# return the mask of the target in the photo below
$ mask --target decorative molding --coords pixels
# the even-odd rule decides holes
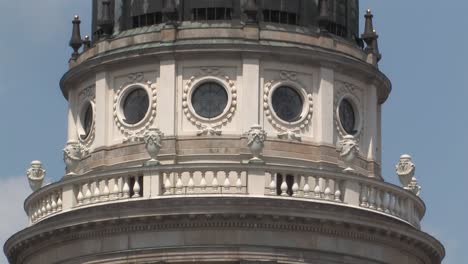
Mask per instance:
[[[86,87],[78,94],[78,99],[79,103],[82,103],[83,101],[90,100],[95,100],[95,85],[91,85]]]
[[[184,88],[182,101],[183,112],[186,118],[198,129],[197,134],[198,136],[205,135],[221,135],[222,132],[221,128],[229,123],[232,119],[237,108],[237,89],[235,85],[235,81],[231,79],[228,75],[224,73],[218,68],[214,68],[204,67],[199,70],[199,72],[190,77]],[[229,99],[225,111],[218,117],[211,119],[202,118],[195,112],[191,106],[191,92],[200,84],[206,81],[215,81],[221,84],[226,89]]]
[[[136,73],[132,73],[127,76],[128,81],[123,84],[116,93],[114,100],[113,112],[114,120],[119,130],[124,136],[123,142],[131,142],[142,141],[144,136],[145,131],[149,129],[156,116],[157,110],[157,88],[156,84],[150,81],[144,81],[144,73],[140,72]],[[146,90],[150,100],[148,112],[144,118],[138,124],[131,125],[124,122],[121,112],[121,101],[125,95],[136,87],[140,87]]]
[[[298,81],[297,78],[297,73],[293,72],[281,71],[279,74],[281,80],[271,80],[265,83],[263,101],[265,114],[268,121],[278,132],[277,136],[282,139],[286,139],[294,141],[301,141],[302,138],[300,133],[310,125],[313,113],[313,98],[312,94],[308,93]],[[300,120],[295,122],[289,123],[286,122],[277,117],[272,106],[271,101],[272,91],[278,87],[282,86],[284,85],[296,89],[303,97],[304,103],[302,116]]]
[[[351,166],[353,161],[359,153],[359,148],[357,140],[351,135],[345,135],[344,138],[337,143],[337,150],[340,154],[340,156],[346,165],[347,166],[344,170],[344,172],[351,172],[355,171]]]
[[[78,119],[79,118],[78,126],[79,128],[77,132],[78,132],[78,138],[80,142],[86,149],[90,148],[95,138],[96,125],[96,113],[95,100],[95,96],[91,99],[90,97],[89,101],[82,103],[79,113]],[[92,124],[91,125],[91,129],[87,137],[83,139],[80,134],[85,130],[82,126],[83,111],[85,111],[85,108],[89,102],[90,106],[91,105],[93,116]]]
[[[346,98],[350,100],[355,107],[355,111],[357,126],[356,130],[358,131],[353,135],[356,140],[359,143],[363,135],[363,132],[365,128],[365,118],[364,114],[365,112],[364,105],[361,99],[364,95],[363,93],[363,89],[355,85],[348,82],[338,80],[335,82],[335,86],[334,107],[335,111],[334,118],[335,126],[339,136],[339,140],[343,140],[347,133],[342,126],[339,117],[339,107],[342,100]]]

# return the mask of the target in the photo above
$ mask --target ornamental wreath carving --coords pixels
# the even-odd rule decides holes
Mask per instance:
[[[263,106],[266,118],[273,128],[278,131],[277,137],[295,141],[301,141],[301,134],[303,130],[310,126],[313,113],[313,98],[312,94],[308,93],[298,81],[296,73],[292,72],[280,71],[280,80],[271,80],[265,83],[263,97]],[[272,95],[276,89],[283,86],[291,87],[301,95],[303,101],[302,112],[298,120],[293,122],[288,122],[283,120],[276,115],[272,101]]]
[[[132,73],[127,76],[127,80],[117,91],[114,99],[113,112],[114,121],[120,132],[124,135],[123,142],[134,142],[143,140],[145,131],[149,129],[156,116],[157,108],[157,88],[156,84],[150,81],[144,81],[144,73]],[[122,113],[122,100],[124,100],[125,96],[135,88],[142,88],[147,92],[149,100],[149,107],[145,116],[142,120],[135,124],[129,124],[125,122]]]
[[[224,73],[219,69],[206,67],[207,68],[202,68],[195,74],[189,78],[184,87],[182,102],[183,112],[188,121],[198,129],[197,134],[198,136],[205,135],[221,135],[222,131],[221,128],[229,123],[232,119],[237,108],[237,90],[235,81],[231,79],[228,75]],[[210,82],[212,81],[221,84],[226,90],[228,98],[228,102],[225,109],[222,114],[214,118],[209,119],[201,117],[194,111],[191,100],[191,93],[201,84],[205,82]]]

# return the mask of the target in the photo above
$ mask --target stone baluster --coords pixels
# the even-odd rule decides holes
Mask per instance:
[[[383,211],[382,206],[382,191],[380,189],[376,189],[376,207],[378,211]]]
[[[224,192],[229,192],[231,187],[230,178],[229,179],[230,171],[226,170],[227,171],[224,171],[225,176],[224,185]]]
[[[137,177],[139,176],[135,177],[135,182],[133,188],[133,194],[132,198],[137,198],[141,197],[140,195],[141,187],[139,183],[139,177]]]
[[[369,207],[368,188],[366,185],[361,185],[361,199],[360,197],[361,202],[360,206],[363,207]]]
[[[276,189],[277,187],[276,182],[276,178],[274,173],[269,172],[271,180],[270,185],[269,183],[270,194],[272,195],[276,195]]]
[[[94,191],[92,199],[94,203],[95,203],[99,202],[101,193],[100,192],[100,180],[98,179],[96,179],[94,185]]]
[[[130,197],[130,189],[128,181],[128,176],[124,176],[123,179],[122,196],[123,199],[126,199]]]
[[[321,191],[322,193],[320,183],[320,177],[316,176],[314,178],[315,183],[314,192],[314,196],[316,199],[320,199],[321,197]]]
[[[372,209],[376,209],[376,208],[375,201],[376,203],[375,194],[375,187],[372,187],[372,185],[369,189],[369,208]]]
[[[176,181],[176,194],[180,195],[183,194],[183,190],[184,186],[182,180],[182,172],[178,173],[180,172],[174,172],[174,174],[177,180]]]
[[[51,210],[52,212],[56,212],[57,210],[57,201],[56,203],[57,199],[56,194],[55,192],[52,192],[51,197]]]
[[[304,180],[304,185],[303,189],[304,197],[309,197],[310,193],[311,189],[310,191],[309,178],[308,176],[302,176]]]
[[[194,193],[195,183],[194,184],[194,179],[193,177],[194,173],[193,171],[189,171],[189,176],[188,189],[188,193]]]
[[[218,193],[219,191],[218,173],[217,171],[213,171],[213,177],[211,185],[212,185],[212,189],[214,193]]]
[[[114,177],[110,180],[112,180],[112,191],[110,195],[110,199],[113,200],[114,200],[118,199],[119,195],[119,189],[118,178]]]
[[[206,171],[201,171],[201,177],[202,177],[200,182],[201,192],[205,192],[206,190],[207,185],[206,178]]]
[[[91,186],[90,186],[91,184],[87,182],[86,184],[85,182],[85,193],[84,204],[87,204],[91,202],[91,196],[92,198],[91,190]]]
[[[389,193],[389,213],[393,215],[394,213],[395,215],[395,195],[393,193]]]
[[[110,195],[109,186],[109,181],[106,177],[106,179],[104,179],[104,186],[102,194],[102,200],[105,201],[109,200],[109,193]]]
[[[400,213],[399,197],[395,194],[394,197],[394,215],[398,216]]]
[[[293,175],[294,182],[292,186],[292,194],[293,192],[292,196],[294,197],[297,197],[299,194],[299,182],[298,184],[299,176],[297,175]]]
[[[384,191],[383,194],[383,201],[382,210],[386,213],[390,213],[389,208],[390,199],[390,195],[389,193]]]
[[[341,197],[342,194],[341,191],[340,181],[337,180],[335,183],[334,201],[335,200],[337,202],[342,202]]]
[[[242,171],[238,171],[237,174],[237,179],[236,183],[237,193],[242,193]]]
[[[63,203],[62,198],[62,190],[59,190],[57,194],[57,210],[60,211],[62,210]]]
[[[42,201],[41,213],[41,217],[44,217],[45,216],[47,212],[46,207],[46,200],[44,199],[40,200]]]
[[[46,196],[45,200],[46,202],[46,211],[47,215],[51,213],[52,208],[51,205],[51,201],[50,196]]]
[[[79,206],[83,204],[83,200],[84,198],[82,190],[83,187],[80,183],[77,187],[77,189],[78,193],[76,197],[77,205]]]
[[[165,178],[164,188],[165,190],[164,195],[171,195],[172,193],[172,186],[170,178],[170,172],[166,172],[165,174],[164,172]]]
[[[332,200],[331,193],[332,195],[332,192],[331,187],[333,183],[332,183],[330,179],[326,179],[325,181],[324,179],[325,184],[324,197],[326,200]]]
[[[283,180],[280,189],[281,187],[281,196],[288,196],[287,189],[288,191],[288,188],[286,180],[286,174],[283,174],[283,179],[281,180]]]

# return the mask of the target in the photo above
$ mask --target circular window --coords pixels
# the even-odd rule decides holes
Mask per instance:
[[[82,132],[80,136],[81,139],[83,140],[87,138],[91,132],[93,124],[94,113],[93,112],[93,108],[91,104],[92,103],[88,103],[86,107],[84,109],[81,115],[80,121],[81,121]]]
[[[215,82],[205,82],[199,86],[194,90],[192,94],[191,99],[192,106],[196,114],[202,117],[207,118],[214,118],[221,115],[224,111],[228,103],[228,96],[227,92],[225,88],[219,84]]]
[[[148,94],[146,90],[142,88],[135,88],[127,94],[123,101],[122,107],[124,119],[125,123],[132,125],[136,124],[142,120],[143,120],[147,113],[149,108],[149,98]]]
[[[273,109],[277,116],[281,119],[288,122],[294,122],[300,120],[303,109],[303,99],[301,95],[293,88],[286,86],[282,86],[276,89],[275,89],[272,95],[272,103]]]
[[[352,104],[348,99],[343,99],[340,104],[339,107],[339,116],[341,125],[345,131],[347,133],[351,135],[355,134],[357,132],[356,129],[356,117],[353,105]]]

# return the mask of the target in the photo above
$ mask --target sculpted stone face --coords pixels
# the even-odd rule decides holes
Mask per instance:
[[[42,168],[42,163],[39,161],[33,161],[31,162],[31,166],[27,171],[27,175],[31,189],[35,191],[42,187],[42,185],[46,172],[47,171]]]

